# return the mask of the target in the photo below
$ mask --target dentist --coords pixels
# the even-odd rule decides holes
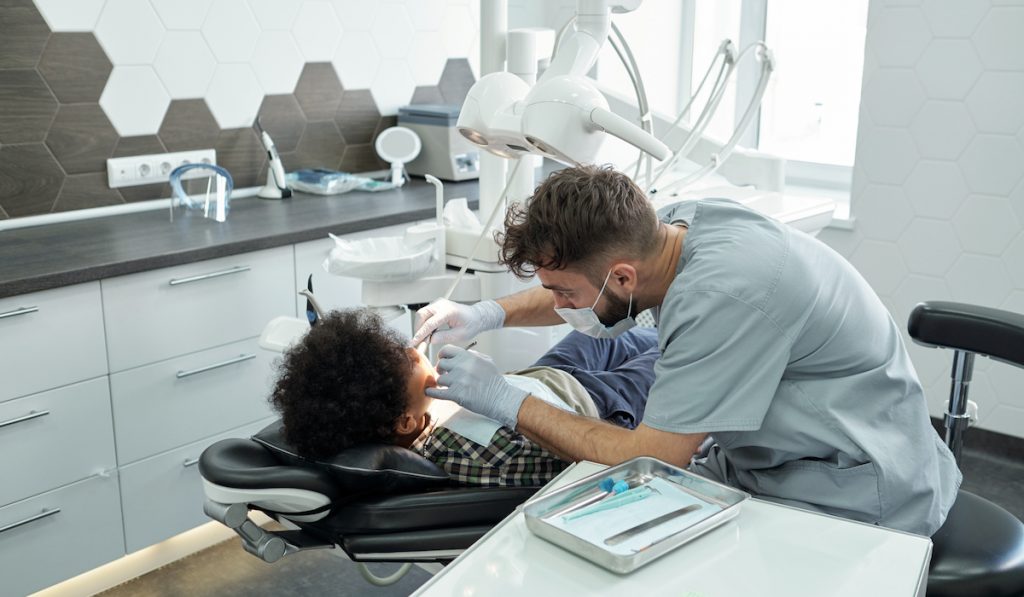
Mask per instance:
[[[441,300],[420,309],[414,345],[429,337],[441,344],[467,340],[488,329],[563,323],[591,336],[611,338],[634,326],[636,313],[650,308],[658,324],[660,353],[642,424],[632,431],[561,411],[506,383],[493,363],[481,354],[447,345],[440,350],[438,387],[426,392],[502,422],[563,457],[613,465],[640,455],[652,456],[772,501],[931,536],[942,525],[962,479],[952,456],[931,427],[923,393],[898,328],[872,289],[850,264],[820,241],[729,201],[713,199],[677,203],[656,213],[642,192],[627,176],[606,168],[583,166],[550,174],[526,205],[510,208],[501,241],[502,260],[518,277],[538,276],[542,286],[518,294],[469,306]],[[715,445],[697,451],[710,433]]]

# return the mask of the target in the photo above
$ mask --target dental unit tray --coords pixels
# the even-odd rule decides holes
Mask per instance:
[[[734,518],[749,494],[701,477],[651,457],[638,457],[590,476],[526,503],[523,510],[527,528],[537,536],[613,572],[623,574],[631,572]]]

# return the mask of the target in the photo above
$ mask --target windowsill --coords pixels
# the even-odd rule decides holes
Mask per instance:
[[[784,192],[787,195],[809,197],[828,198],[835,202],[835,208],[832,219],[826,228],[845,230],[853,230],[855,221],[850,212],[850,194],[849,190],[823,186],[793,184],[787,183]]]

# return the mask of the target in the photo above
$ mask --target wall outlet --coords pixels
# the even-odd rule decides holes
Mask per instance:
[[[214,149],[199,150],[114,158],[107,159],[108,186],[111,188],[168,182],[171,171],[183,164],[196,163],[216,164],[216,153]],[[195,171],[183,174],[182,178],[186,179],[207,176],[201,172]]]

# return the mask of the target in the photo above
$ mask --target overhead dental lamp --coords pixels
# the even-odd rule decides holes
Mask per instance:
[[[532,88],[515,75],[505,72],[487,74],[474,84],[467,95],[457,125],[458,131],[472,143],[489,152],[507,158],[518,158],[528,154],[538,154],[569,165],[593,163],[606,133],[615,136],[660,160],[667,159],[671,152],[667,146],[637,125],[609,111],[607,100],[592,81],[584,75],[593,65],[608,34],[612,12],[630,12],[640,5],[639,0],[616,2],[608,0],[578,0],[574,29],[563,38],[549,67]]]

